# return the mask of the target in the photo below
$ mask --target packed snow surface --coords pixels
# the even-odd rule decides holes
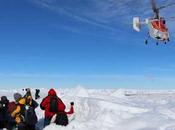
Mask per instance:
[[[55,124],[52,124],[43,129],[46,130],[175,130],[175,91],[160,91],[156,90],[152,91],[131,90],[115,89],[99,89],[101,90],[93,89],[86,89],[80,86],[75,88],[69,89],[56,89],[58,95],[63,101],[66,105],[68,111],[70,106],[70,102],[73,101],[75,102],[75,114],[67,127],[56,126]],[[0,96],[5,95],[11,100],[13,100],[13,93],[18,91],[24,94],[25,92],[21,90],[0,90]],[[42,129],[43,123],[44,114],[42,110],[38,107],[36,110],[39,120],[37,127]],[[37,100],[39,104],[42,99],[47,95],[48,89],[42,88],[40,93],[41,99]],[[32,89],[32,93],[34,96],[34,89]]]

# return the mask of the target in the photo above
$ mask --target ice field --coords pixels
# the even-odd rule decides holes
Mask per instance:
[[[159,90],[144,90],[140,90],[108,89],[86,89],[82,87],[77,87],[70,89],[57,89],[58,96],[62,98],[63,102],[67,105],[66,106],[68,110],[70,106],[69,103],[74,100],[75,104],[75,116],[71,119],[70,124],[66,127],[62,127],[52,124],[43,130],[58,130],[56,129],[63,130],[175,130],[175,91],[167,90],[157,91]],[[13,98],[13,93],[17,91],[22,93],[26,93],[21,90],[0,90],[0,95],[7,95],[10,100],[14,99]],[[44,113],[39,107],[36,110],[39,120],[37,127],[42,129]],[[37,101],[40,103],[43,97],[46,97],[48,89],[41,89],[41,94],[40,92],[41,98]],[[32,91],[34,95],[34,88]]]

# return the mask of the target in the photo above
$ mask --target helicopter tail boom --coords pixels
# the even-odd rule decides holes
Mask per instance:
[[[144,24],[148,24],[148,19],[145,19],[145,21],[140,21],[140,18],[138,17],[134,17],[133,20],[133,29],[138,32],[140,32],[141,28],[141,25]]]

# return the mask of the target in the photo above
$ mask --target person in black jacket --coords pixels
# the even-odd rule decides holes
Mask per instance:
[[[8,120],[9,116],[8,111],[8,107],[9,101],[6,96],[2,96],[0,102],[0,128],[7,128]]]
[[[40,89],[36,89],[35,96],[35,100],[39,99],[40,97],[39,92],[40,94]]]

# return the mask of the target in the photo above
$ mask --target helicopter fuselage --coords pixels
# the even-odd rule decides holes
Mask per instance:
[[[169,41],[169,34],[168,29],[166,25],[166,22],[164,18],[158,18],[160,19],[154,18],[150,18],[150,20],[149,18],[147,22],[149,31],[150,38],[151,37],[159,41],[165,41],[163,42]]]

